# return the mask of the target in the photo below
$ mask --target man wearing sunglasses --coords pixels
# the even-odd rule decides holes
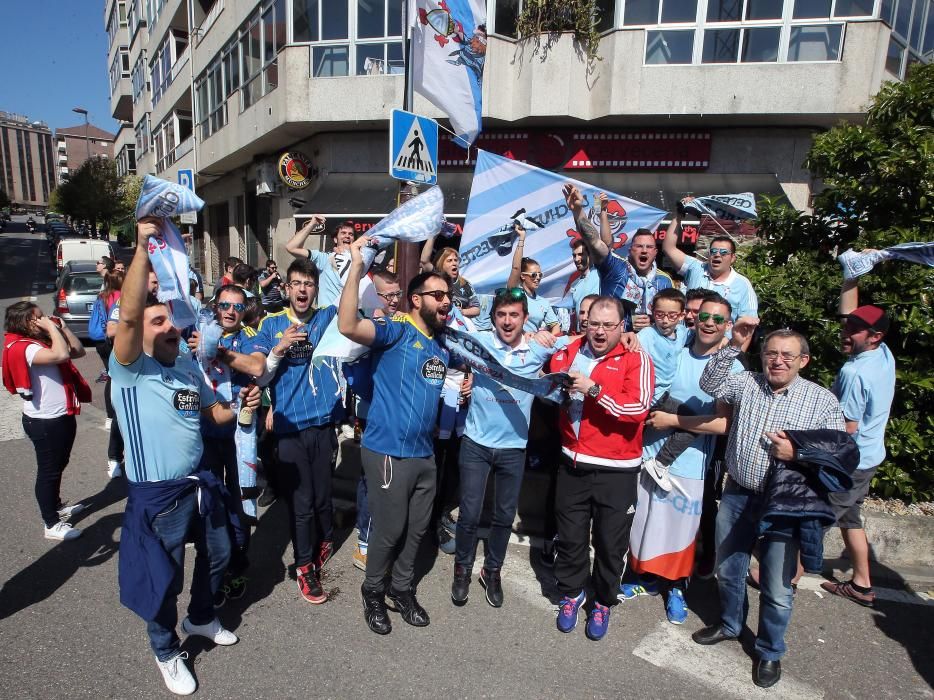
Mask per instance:
[[[284,302],[283,295],[283,290],[284,286],[281,276],[278,272],[278,268],[277,264],[274,260],[268,259],[266,265],[265,269],[259,276],[258,281],[260,289],[261,299],[263,306],[267,313],[276,313],[282,310]]]
[[[386,608],[387,596],[407,624],[420,627],[429,625],[429,616],[416,599],[413,584],[416,553],[430,523],[436,486],[433,436],[449,355],[437,337],[443,332],[451,306],[451,295],[447,279],[435,272],[421,273],[413,278],[405,291],[411,312],[391,318],[368,319],[359,317],[359,285],[363,272],[361,249],[371,241],[365,235],[351,245],[351,264],[340,300],[338,323],[340,332],[352,341],[371,347],[374,390],[368,421],[361,442],[361,457],[368,487],[368,505],[372,517],[364,582],[361,588],[366,624],[376,634],[388,634],[393,629]],[[386,590],[385,574],[392,568],[392,585]]]

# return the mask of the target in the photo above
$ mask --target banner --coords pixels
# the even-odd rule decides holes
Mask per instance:
[[[507,387],[526,392],[540,398],[559,403],[568,397],[565,388],[572,381],[567,373],[554,373],[536,378],[528,378],[517,375],[504,366],[479,343],[475,342],[471,334],[448,327],[444,332],[443,341],[446,348],[454,355],[470,367],[473,371],[487,376]]]
[[[697,211],[701,215],[706,215],[723,220],[738,221],[756,218],[757,214],[755,203],[755,195],[750,192],[737,194],[712,195],[697,197],[683,205],[685,209]]]
[[[888,259],[895,259],[907,261],[934,267],[934,242],[911,242],[897,245],[880,250],[867,250],[860,252],[849,249],[837,257],[838,261],[842,266],[844,279],[848,280],[857,278],[869,272],[878,263]]]
[[[480,294],[493,292],[506,284],[510,270],[515,239],[514,222],[519,221],[527,231],[523,253],[541,264],[543,278],[538,294],[554,301],[561,298],[572,274],[576,272],[569,243],[578,236],[573,218],[565,203],[562,188],[569,181],[582,192],[592,222],[599,228],[601,219],[591,206],[602,189],[552,172],[479,150],[460,247],[461,273]],[[607,208],[614,241],[614,252],[623,257],[627,255],[631,236],[639,227],[654,231],[666,212],[614,193],[607,192]]]
[[[466,149],[481,131],[482,81],[487,44],[486,21],[486,5],[484,0],[409,0],[409,21],[411,28],[411,65],[413,89],[446,114],[456,135],[454,142]]]

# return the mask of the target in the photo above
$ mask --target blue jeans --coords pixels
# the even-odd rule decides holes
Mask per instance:
[[[358,531],[358,544],[362,547],[367,547],[369,540],[369,535],[372,522],[368,506],[367,485],[365,474],[361,473],[357,486],[356,496],[357,514],[356,524]]]
[[[728,478],[721,500],[716,527],[718,588],[721,606],[721,626],[727,635],[739,636],[747,618],[748,606],[746,578],[752,550],[756,543],[764,496],[744,488]],[[784,636],[792,614],[793,592],[790,582],[796,573],[799,544],[796,540],[776,538],[767,533],[760,539],[760,606],[758,630],[755,646],[759,658],[770,661],[779,660],[786,652]]]
[[[462,440],[459,458],[460,482],[460,501],[456,532],[456,544],[455,563],[471,570],[475,556],[478,525],[482,511],[488,476],[492,468],[494,476],[494,495],[493,514],[489,538],[486,545],[484,567],[488,570],[498,570],[502,567],[516,511],[522,482],[525,459],[525,450],[520,448],[490,448],[482,446],[465,436]]]
[[[159,538],[166,551],[176,564],[175,577],[155,618],[146,624],[152,650],[160,661],[167,661],[178,653],[180,641],[176,633],[177,615],[177,597],[182,591],[184,583],[184,565],[185,543],[189,533],[194,542],[196,554],[187,616],[194,625],[210,623],[215,617],[213,597],[221,585],[231,552],[230,538],[227,530],[226,513],[222,507],[203,519],[198,513],[196,490],[176,501],[172,508],[156,516],[152,524],[153,531]]]

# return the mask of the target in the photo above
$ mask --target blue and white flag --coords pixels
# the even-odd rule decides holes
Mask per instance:
[[[149,238],[148,255],[159,282],[158,299],[163,302],[167,302],[170,308],[174,325],[180,328],[186,328],[197,323],[197,313],[190,301],[189,262],[186,249],[180,233],[170,218],[183,213],[198,212],[205,203],[189,189],[178,184],[147,175],[144,180],[136,207],[136,218],[155,217],[162,219],[160,233]]]
[[[482,81],[487,44],[486,19],[486,3],[482,0],[409,0],[409,15],[411,28],[412,82],[414,91],[420,94],[448,116],[456,136],[454,142],[466,149],[481,131]]]
[[[754,194],[750,192],[745,193],[701,196],[684,203],[685,209],[692,209],[703,215],[708,215],[717,219],[735,221],[751,219],[756,218],[757,214]]]
[[[581,191],[595,226],[600,227],[600,219],[591,206],[603,189],[545,170],[484,151],[479,149],[460,247],[461,274],[470,281],[478,294],[491,293],[506,284],[510,271],[515,239],[514,221],[522,221],[526,232],[524,254],[540,264],[544,276],[538,293],[553,301],[561,299],[571,275],[576,272],[569,243],[578,236],[573,218],[565,203],[562,187],[571,182]],[[667,212],[607,191],[607,208],[614,240],[614,251],[624,257],[627,253],[631,236],[639,227],[654,231]]]
[[[890,259],[896,259],[934,267],[934,242],[910,242],[893,246],[880,250],[867,250],[860,252],[849,249],[837,257],[838,261],[842,266],[844,279],[848,280],[855,279],[869,272],[877,263]]]

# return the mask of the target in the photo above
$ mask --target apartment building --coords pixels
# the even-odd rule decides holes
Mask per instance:
[[[744,191],[783,195],[798,208],[807,209],[814,185],[801,164],[815,134],[843,120],[862,121],[869,102],[884,81],[903,78],[911,63],[929,60],[934,50],[934,0],[600,0],[600,59],[589,66],[570,35],[519,41],[515,21],[524,0],[488,1],[488,47],[483,89],[484,129],[475,146],[533,163],[669,209],[683,195]],[[136,171],[175,180],[180,170],[194,170],[197,192],[207,203],[194,230],[196,263],[211,278],[217,275],[219,261],[231,253],[259,265],[269,256],[279,257],[300,219],[314,211],[367,228],[393,208],[399,184],[388,177],[388,114],[403,103],[402,0],[106,0],[105,21],[115,18],[110,50],[113,116],[124,123],[116,138],[117,161],[133,162]],[[442,139],[439,174],[449,217],[457,221],[466,211],[474,155]],[[307,203],[296,212],[288,202],[291,193],[276,175],[280,156],[297,150],[312,162],[311,185],[299,194]],[[418,96],[413,110],[435,118],[442,115]]]
[[[114,135],[91,124],[82,124],[71,127],[55,128],[55,134],[59,181],[67,180],[70,174],[75,172],[88,158],[102,157],[110,159],[114,158]]]
[[[56,172],[59,156],[53,147],[52,133],[45,122],[33,121],[22,115],[0,111],[0,185],[13,204],[27,207],[44,208],[48,203],[49,195],[56,185]]]

